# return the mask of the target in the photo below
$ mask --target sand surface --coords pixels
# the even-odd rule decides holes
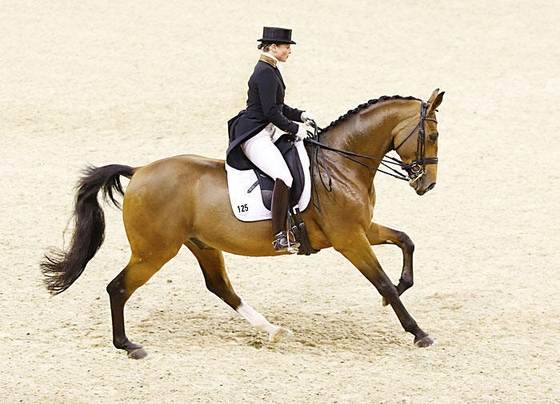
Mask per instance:
[[[0,7],[0,247],[0,392],[0,402],[19,403],[554,403],[560,396],[560,287],[559,274],[560,102],[559,3],[551,1],[350,1],[285,1],[280,4],[252,1],[47,1],[26,2],[7,0]],[[415,243],[415,285],[402,299],[420,325],[440,342],[435,348],[417,349],[375,290],[344,257],[329,249],[313,257],[250,258],[226,255],[230,277],[239,295],[272,321],[294,330],[293,339],[273,344],[207,290],[195,260],[185,248],[130,299],[126,310],[128,335],[151,352],[147,360],[133,361],[112,346],[109,307],[105,286],[127,263],[129,251],[119,211],[106,206],[107,240],[79,280],[64,294],[52,298],[42,285],[39,263],[48,246],[61,246],[72,209],[74,187],[83,166],[119,163],[135,166],[176,154],[195,153],[222,159],[227,146],[226,121],[244,106],[247,80],[258,56],[256,42],[264,25],[292,26],[297,44],[284,70],[288,104],[312,111],[322,127],[369,98],[397,94],[427,98],[436,87],[447,92],[439,111],[440,161],[437,188],[420,198],[406,183],[378,174],[375,221],[406,231]],[[374,250],[395,283],[400,275],[400,250],[385,245]]]

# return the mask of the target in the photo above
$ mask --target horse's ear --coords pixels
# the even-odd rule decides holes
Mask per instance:
[[[429,98],[428,103],[429,112],[431,112],[435,110],[441,103],[443,99],[444,92],[439,93],[439,89],[436,89]]]

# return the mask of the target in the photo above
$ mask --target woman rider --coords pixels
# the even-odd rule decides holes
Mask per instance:
[[[247,159],[270,177],[275,180],[271,204],[272,220],[273,246],[277,252],[287,251],[297,251],[298,246],[291,242],[285,228],[290,194],[293,178],[283,157],[274,143],[284,132],[295,136],[295,145],[306,170],[309,164],[303,141],[309,134],[304,128],[293,121],[307,122],[314,120],[313,116],[305,111],[290,107],[284,103],[285,85],[277,62],[286,62],[291,52],[291,45],[296,43],[291,38],[291,29],[272,27],[263,27],[263,35],[257,48],[263,52],[248,82],[248,96],[245,110],[228,122],[230,144],[227,151],[227,161],[230,166],[238,168],[250,168]]]

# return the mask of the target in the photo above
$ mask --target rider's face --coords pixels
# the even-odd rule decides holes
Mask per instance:
[[[288,58],[291,53],[291,45],[289,44],[272,44],[269,52],[281,62],[286,62]]]

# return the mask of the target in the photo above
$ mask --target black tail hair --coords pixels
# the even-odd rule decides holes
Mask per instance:
[[[78,181],[73,218],[75,225],[71,243],[67,251],[53,248],[45,255],[40,267],[44,277],[44,282],[49,292],[54,295],[61,293],[70,287],[80,276],[88,263],[94,256],[103,243],[105,232],[105,222],[104,213],[98,201],[98,193],[102,190],[103,197],[106,202],[111,202],[120,209],[120,204],[115,198],[115,192],[124,197],[124,191],[120,180],[120,176],[131,178],[135,171],[131,166],[113,164],[101,167],[89,166],[82,171],[82,178]]]

